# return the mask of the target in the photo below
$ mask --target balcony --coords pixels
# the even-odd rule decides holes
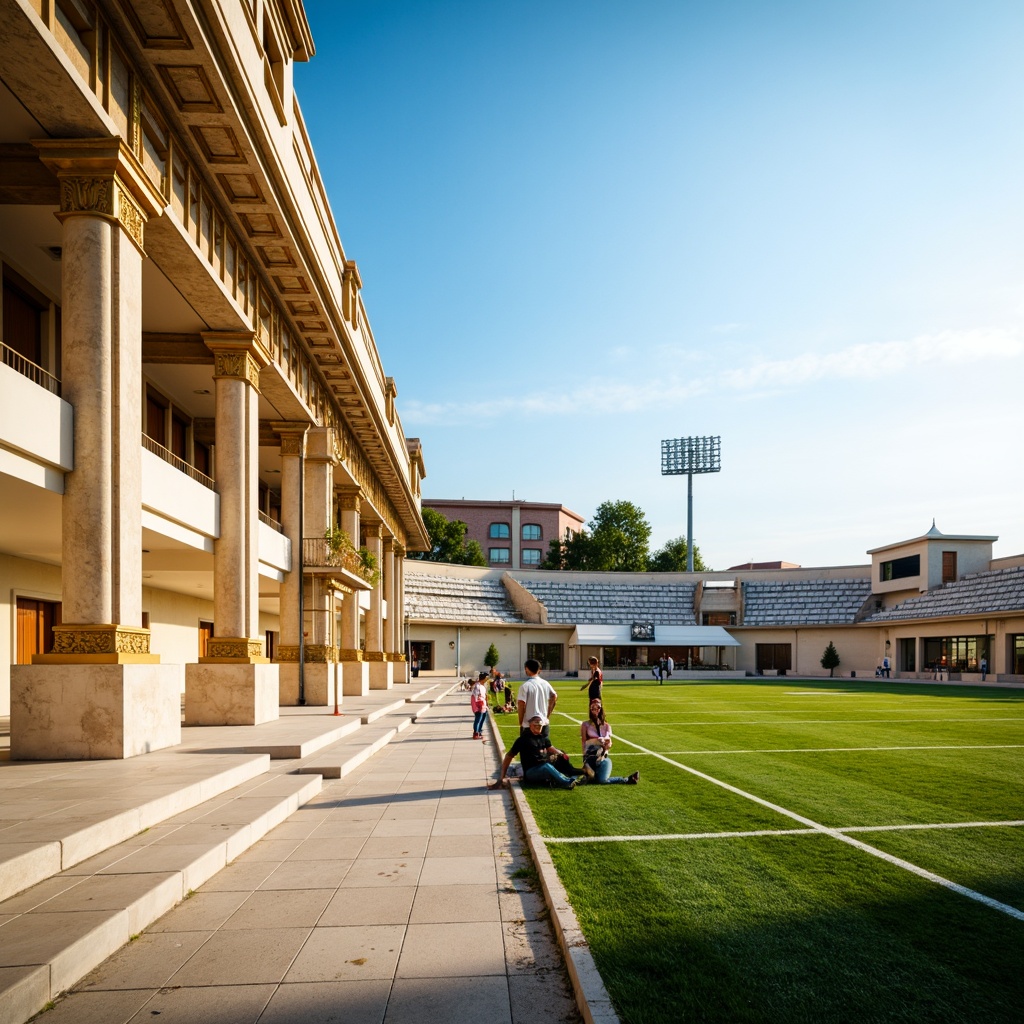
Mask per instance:
[[[60,397],[60,380],[7,345],[0,343],[0,355],[3,363],[56,396]]]

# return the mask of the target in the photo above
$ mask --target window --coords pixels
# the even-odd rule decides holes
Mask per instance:
[[[539,541],[542,537],[542,530],[540,524],[524,524],[522,527],[522,539],[529,541]]]
[[[1009,637],[1012,647],[1012,655],[1013,673],[1017,675],[1024,675],[1024,634],[1018,634]]]
[[[957,552],[953,551],[942,551],[942,583],[954,582],[957,578]]]
[[[756,647],[756,667],[758,671],[772,670],[783,673],[791,668],[791,644],[762,644],[758,643]]]
[[[145,417],[146,421],[145,433],[159,445],[166,447],[167,435],[167,417],[168,403],[159,395],[152,390],[147,388]]]
[[[563,645],[556,644],[527,643],[527,658],[536,660],[540,662],[542,671],[561,671],[563,667]]]
[[[10,349],[37,366],[42,366],[42,321],[47,305],[42,298],[32,287],[5,265],[3,272],[3,343]]]
[[[542,563],[543,554],[540,549],[527,548],[522,550],[521,559],[523,565],[531,565],[538,566]]]
[[[992,661],[991,653],[993,637],[984,635],[975,636],[945,637],[922,637],[923,668],[933,671],[979,672],[980,659],[985,658],[991,667]]]
[[[206,657],[208,653],[208,646],[210,639],[214,637],[214,622],[206,620],[199,620],[198,627],[198,654],[200,658]]]
[[[728,611],[720,611],[718,612],[708,612],[703,614],[703,624],[706,626],[736,626],[736,613]]]
[[[913,672],[916,671],[916,638],[901,638],[898,642],[898,659],[897,668],[901,671]]]
[[[506,564],[510,563],[510,550],[506,548],[490,548],[488,554],[489,561],[493,563]]]
[[[16,641],[16,664],[32,664],[32,655],[52,652],[54,640],[53,627],[61,625],[62,604],[58,602],[17,597],[16,602],[17,636]]]
[[[906,578],[920,576],[920,555],[913,555],[881,563],[880,568],[880,581],[884,582]]]
[[[418,662],[418,671],[431,671],[434,667],[433,651],[434,645],[432,641],[415,641],[410,643],[410,663],[414,661]]]
[[[491,523],[489,529],[489,539],[510,539],[510,526],[506,523]]]

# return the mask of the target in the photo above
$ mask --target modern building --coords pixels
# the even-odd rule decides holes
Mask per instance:
[[[933,526],[921,536],[871,549],[869,564],[818,568],[776,567],[693,573],[601,573],[484,569],[419,562],[406,565],[406,612],[412,646],[424,672],[447,674],[478,669],[491,642],[500,650],[502,667],[515,674],[527,657],[536,657],[552,676],[584,670],[588,657],[596,656],[610,678],[644,675],[664,652],[674,659],[677,677],[696,678],[766,674],[829,675],[820,663],[825,647],[833,642],[840,656],[839,676],[874,677],[888,657],[892,676],[907,679],[959,679],[1024,682],[1024,555],[993,559],[994,536],[944,535]]]
[[[555,539],[562,541],[583,529],[584,519],[561,504],[531,502],[514,500],[508,501],[446,500],[424,498],[423,505],[440,513],[450,520],[459,519],[467,524],[466,539],[478,541],[490,566],[514,569],[538,567],[547,556],[549,543]]]
[[[403,555],[429,543],[419,510],[423,460],[419,442],[405,437],[395,409],[396,383],[381,364],[362,297],[359,271],[342,246],[293,86],[293,66],[315,54],[309,26],[299,0],[152,0],[0,0],[0,258],[3,283],[0,376],[0,617],[0,714],[11,713],[13,758],[117,758],[177,743],[184,695],[186,721],[198,724],[257,724],[276,717],[281,704],[322,703],[405,679],[402,625]]]

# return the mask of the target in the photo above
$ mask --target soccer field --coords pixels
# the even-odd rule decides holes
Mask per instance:
[[[529,801],[612,998],[625,1024],[676,1024],[681,1021],[1019,1022],[1024,1012],[1024,690],[908,685],[872,681],[773,679],[765,682],[658,684],[606,681],[604,705],[614,732],[614,774],[642,773],[639,787],[585,785],[572,792],[528,788]],[[579,722],[587,715],[586,696],[567,680],[551,722],[552,741],[579,763]],[[506,747],[517,733],[515,716],[498,717]]]

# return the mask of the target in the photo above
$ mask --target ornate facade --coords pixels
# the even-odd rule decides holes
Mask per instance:
[[[361,275],[341,245],[293,87],[293,64],[312,58],[315,49],[302,4],[293,0],[0,0],[0,257],[3,274],[0,399],[0,609],[11,626],[0,641],[0,715],[11,709],[13,757],[121,757],[177,742],[182,692],[187,723],[252,724],[274,718],[280,704],[319,703],[404,681],[402,553],[428,544],[420,512],[421,448],[405,437],[395,410],[396,382],[384,373],[360,293]],[[113,699],[125,725],[101,737],[89,732],[101,703]],[[339,544],[343,530],[350,560],[323,558],[325,538]]]

